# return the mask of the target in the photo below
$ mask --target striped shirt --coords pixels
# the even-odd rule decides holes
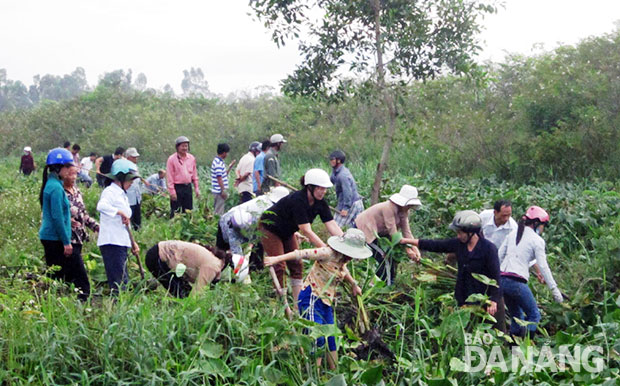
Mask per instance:
[[[226,189],[228,189],[228,176],[226,170],[226,166],[222,158],[218,156],[214,158],[211,167],[211,176],[212,192],[215,194],[219,194],[223,192],[218,182],[217,177],[221,177],[223,181],[224,187]]]

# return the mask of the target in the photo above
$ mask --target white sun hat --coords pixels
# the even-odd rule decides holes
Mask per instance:
[[[289,189],[286,188],[282,186],[278,186],[273,188],[272,189],[267,195],[268,199],[274,203],[276,203],[281,199],[285,197],[290,193]]]
[[[354,259],[365,259],[371,256],[372,252],[366,244],[364,231],[354,228],[350,228],[341,236],[333,236],[328,239],[327,243],[334,250]]]
[[[411,205],[416,206],[422,206],[421,202],[418,197],[418,193],[417,188],[410,185],[403,185],[400,190],[400,192],[392,195],[389,199],[397,205],[402,207]]]
[[[287,142],[284,138],[282,134],[273,134],[270,138],[270,142],[273,144],[281,143],[285,143]]]
[[[32,150],[30,146],[25,146],[27,147],[24,147],[23,151],[28,152],[30,152]]]

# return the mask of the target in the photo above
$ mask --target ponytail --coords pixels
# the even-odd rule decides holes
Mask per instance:
[[[214,247],[209,245],[201,244],[201,246],[208,250],[215,256],[219,259],[224,261],[225,263],[224,268],[228,265],[232,265],[232,254],[221,249],[217,247]]]
[[[537,219],[531,219],[524,217],[519,221],[518,226],[516,241],[516,245],[518,245],[521,240],[524,230],[525,226],[529,226],[534,225],[535,228],[541,222]]]
[[[58,174],[63,166],[65,165],[57,164],[53,164],[55,165],[46,165],[43,170],[42,185],[40,190],[39,199],[40,205],[42,208],[43,204],[43,200],[44,190],[46,186],[48,179],[48,174],[51,173],[55,174],[58,178]]]

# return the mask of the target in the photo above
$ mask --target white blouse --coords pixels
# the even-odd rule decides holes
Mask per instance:
[[[97,209],[100,213],[100,229],[97,242],[98,246],[111,244],[120,246],[131,247],[130,237],[125,225],[122,222],[121,216],[117,214],[120,211],[130,217],[132,213],[127,196],[121,187],[114,183],[104,189],[97,205]]]

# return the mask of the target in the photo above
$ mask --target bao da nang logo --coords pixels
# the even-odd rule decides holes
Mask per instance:
[[[453,370],[471,373],[485,371],[492,368],[504,372],[523,373],[544,371],[549,372],[562,372],[570,370],[577,372],[585,371],[592,373],[598,373],[604,370],[605,360],[602,347],[594,345],[562,345],[552,347],[546,344],[541,347],[529,346],[525,348],[514,346],[509,350],[499,342],[494,342],[493,336],[488,333],[479,333],[473,334],[465,333],[465,351],[462,359],[453,357],[450,364]]]

